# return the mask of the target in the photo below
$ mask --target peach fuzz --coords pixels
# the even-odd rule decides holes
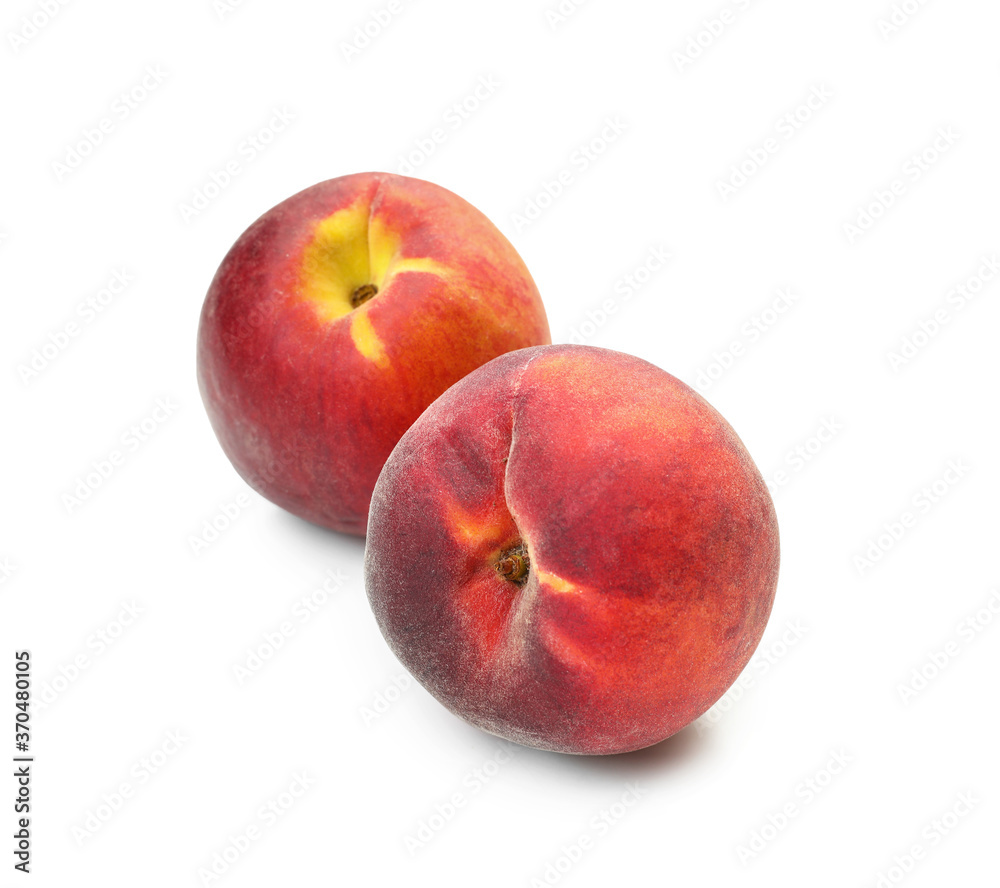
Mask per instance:
[[[340,531],[364,535],[371,492],[385,460],[406,429],[434,399],[469,372],[504,352],[550,342],[546,317],[537,289],[516,250],[482,213],[454,193],[426,181],[382,173],[362,173],[321,182],[281,202],[252,224],[229,251],[213,279],[201,313],[197,353],[199,386],[211,423],[227,456],[244,479],[267,498],[307,520]]]
[[[460,381],[434,402],[400,441],[382,470],[372,500],[365,556],[366,587],[379,627],[396,656],[431,693],[454,713],[492,734],[537,748],[580,754],[623,753],[653,744],[680,730],[708,709],[738,677],[759,642],[772,607],[778,575],[779,545],[775,511],[764,481],[734,430],[699,394],[663,370],[632,356],[594,347],[564,345],[529,348],[499,357]]]

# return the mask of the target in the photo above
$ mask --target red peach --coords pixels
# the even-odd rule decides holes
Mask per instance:
[[[396,656],[449,710],[486,731],[526,745],[569,753],[606,754],[640,749],[672,735],[706,711],[737,678],[760,640],[772,606],[778,576],[779,546],[775,511],[764,481],[735,431],[699,394],[663,370],[632,356],[598,348],[568,345],[529,348],[497,358],[460,381],[434,402],[402,438],[382,470],[373,495],[365,555],[366,587],[379,627]]]
[[[341,531],[364,535],[370,495],[381,467],[397,441],[422,411],[453,383],[492,358],[511,350],[550,342],[546,316],[536,287],[514,247],[484,215],[452,192],[422,180],[380,173],[345,176],[312,186],[272,208],[247,229],[225,257],[207,293],[198,333],[198,379],[206,409],[223,449],[243,478],[267,498],[305,519]]]

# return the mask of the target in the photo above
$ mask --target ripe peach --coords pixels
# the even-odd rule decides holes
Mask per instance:
[[[499,357],[475,371],[438,398],[401,439],[381,472],[372,498],[365,558],[366,588],[379,626],[394,653],[419,681],[451,711],[484,730],[525,745],[571,753],[609,754],[639,749],[670,736],[707,710],[737,678],[759,642],[772,607],[778,573],[779,547],[775,511],[764,481],[734,430],[700,395],[663,370],[632,356],[594,347],[556,345],[530,348]]]
[[[206,409],[223,449],[239,473],[265,497],[305,519],[341,531],[364,535],[370,495],[381,467],[401,435],[436,397],[472,370],[504,352],[550,342],[547,321],[536,286],[514,248],[483,214],[451,191],[422,180],[380,173],[365,173],[325,181],[304,190],[269,210],[243,233],[222,262],[207,293],[198,333],[198,379]]]

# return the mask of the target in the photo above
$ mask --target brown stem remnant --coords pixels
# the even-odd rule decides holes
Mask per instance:
[[[522,543],[502,554],[496,565],[496,570],[501,577],[514,583],[519,586],[523,586],[527,582],[530,566],[530,562],[526,548]]]
[[[356,308],[369,300],[377,294],[378,288],[373,284],[364,284],[355,289],[351,297],[352,308]]]

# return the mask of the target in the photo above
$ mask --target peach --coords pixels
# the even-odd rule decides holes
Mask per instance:
[[[364,535],[371,493],[383,463],[402,434],[436,397],[472,370],[508,351],[550,342],[546,317],[536,286],[515,249],[482,213],[449,190],[419,179],[368,172],[325,181],[296,194],[265,213],[243,233],[225,257],[212,282],[202,310],[197,353],[199,386],[212,425],[227,456],[248,483],[270,500],[305,519],[343,532]]]
[[[568,753],[602,754],[626,752],[656,743],[681,729],[707,710],[736,679],[758,644],[772,608],[778,574],[779,544],[775,511],[765,483],[740,439],[719,413],[688,386],[650,363],[618,352],[585,346],[557,345],[529,348],[496,358],[460,381],[434,402],[400,440],[381,472],[372,499],[365,555],[365,584],[379,627],[397,658],[449,710],[484,730],[521,744]]]

